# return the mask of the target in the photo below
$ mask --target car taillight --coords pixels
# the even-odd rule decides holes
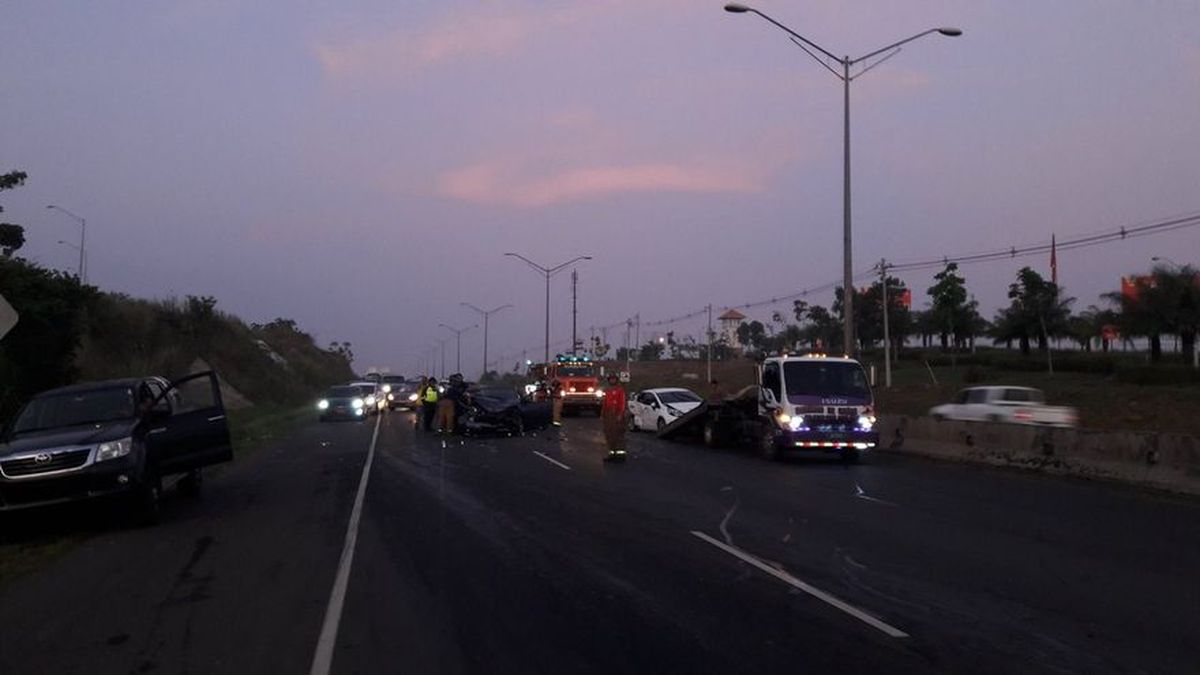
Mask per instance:
[[[1024,410],[1019,410],[1014,413],[1014,419],[1022,421],[1028,421],[1032,419],[1032,415],[1030,411]]]

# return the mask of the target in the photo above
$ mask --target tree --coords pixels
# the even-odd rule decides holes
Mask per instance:
[[[958,274],[958,264],[950,262],[946,264],[945,268],[934,276],[935,284],[927,289],[927,293],[932,299],[929,320],[932,326],[936,326],[943,350],[949,347],[952,336],[956,335],[956,328],[964,325],[970,319],[967,304],[968,293],[965,284],[965,278]]]
[[[1022,355],[1030,354],[1030,339],[1036,339],[1040,352],[1049,350],[1049,337],[1069,335],[1068,319],[1074,298],[1065,298],[1057,285],[1046,280],[1030,267],[1023,267],[1017,273],[1016,281],[1010,285],[1008,296],[1012,302],[996,319],[996,337],[1007,340],[1018,339]]]
[[[762,349],[767,338],[764,325],[760,322],[756,320],[748,323],[743,323],[738,326],[737,331],[737,340],[741,346],[756,349]]]
[[[653,361],[660,360],[665,349],[665,345],[659,342],[652,340],[643,345],[638,351],[636,360],[643,361]]]
[[[802,328],[805,341],[809,342],[812,348],[818,350],[832,351],[840,342],[842,334],[840,322],[824,307],[819,305],[813,305],[807,309],[807,314],[810,324]]]
[[[1108,293],[1103,296],[1121,309],[1116,322],[1126,335],[1146,336],[1150,342],[1152,362],[1160,362],[1162,357],[1162,335],[1178,334],[1185,358],[1189,358],[1195,347],[1197,333],[1200,329],[1200,275],[1194,267],[1186,266],[1175,268],[1159,265],[1154,268],[1148,277],[1137,277],[1131,293]]]
[[[0,223],[0,253],[5,257],[11,257],[13,253],[21,248],[25,244],[24,228],[19,225],[8,223]],[[13,171],[5,174],[0,174],[0,192],[23,185],[28,175],[21,171]],[[0,205],[0,214],[4,209]]]

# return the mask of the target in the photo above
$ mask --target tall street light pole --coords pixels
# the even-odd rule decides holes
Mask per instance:
[[[755,9],[739,3],[729,3],[724,6],[725,11],[733,13],[753,13],[789,34],[796,45],[843,82],[844,91],[843,244],[844,251],[843,290],[843,329],[844,351],[848,356],[855,353],[853,314],[854,293],[853,288],[852,255],[850,147],[850,82],[898,53],[902,45],[934,33],[951,37],[963,35],[959,28],[945,27],[930,29],[854,59],[844,56],[840,58],[765,14]],[[858,73],[851,75],[851,68],[859,64],[866,64]],[[840,66],[840,71],[829,63],[830,60]],[[829,62],[817,55],[813,50],[824,56]],[[879,56],[873,63],[865,63]]]
[[[461,329],[450,326],[444,323],[439,323],[439,326],[448,330],[454,333],[456,337],[456,366],[455,370],[457,373],[461,373],[461,338],[462,334],[479,326],[475,325],[462,328]]]
[[[544,267],[517,253],[508,252],[506,256],[518,258],[526,263],[531,267],[544,275],[545,279],[545,346],[544,363],[549,363],[549,348],[550,302],[550,278],[556,273],[577,262],[585,260],[591,260],[592,256],[579,256],[553,267]]]
[[[75,220],[81,226],[81,234],[80,243],[78,247],[79,253],[79,259],[77,275],[82,283],[86,283],[85,250],[86,252],[86,219],[81,217],[62,207],[55,205],[48,205],[46,209],[56,210]]]
[[[488,371],[488,346],[489,324],[490,316],[495,313],[507,308],[511,308],[512,304],[507,304],[488,310],[484,310],[470,303],[463,302],[459,304],[478,313],[483,316],[484,322],[483,357],[483,365],[481,381]]]

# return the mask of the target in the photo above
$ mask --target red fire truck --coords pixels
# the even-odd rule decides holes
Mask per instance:
[[[603,400],[603,392],[599,376],[599,366],[587,356],[559,355],[551,363],[534,365],[531,369],[530,376],[547,390],[556,378],[562,386],[563,408],[565,413],[586,410],[600,411]]]

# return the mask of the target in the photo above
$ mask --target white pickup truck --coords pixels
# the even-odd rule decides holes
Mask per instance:
[[[958,393],[953,402],[932,408],[929,414],[936,419],[949,420],[1011,423],[1036,426],[1075,427],[1079,421],[1077,411],[1070,407],[1045,405],[1043,393],[1039,389],[1011,386],[982,386],[964,389]]]

